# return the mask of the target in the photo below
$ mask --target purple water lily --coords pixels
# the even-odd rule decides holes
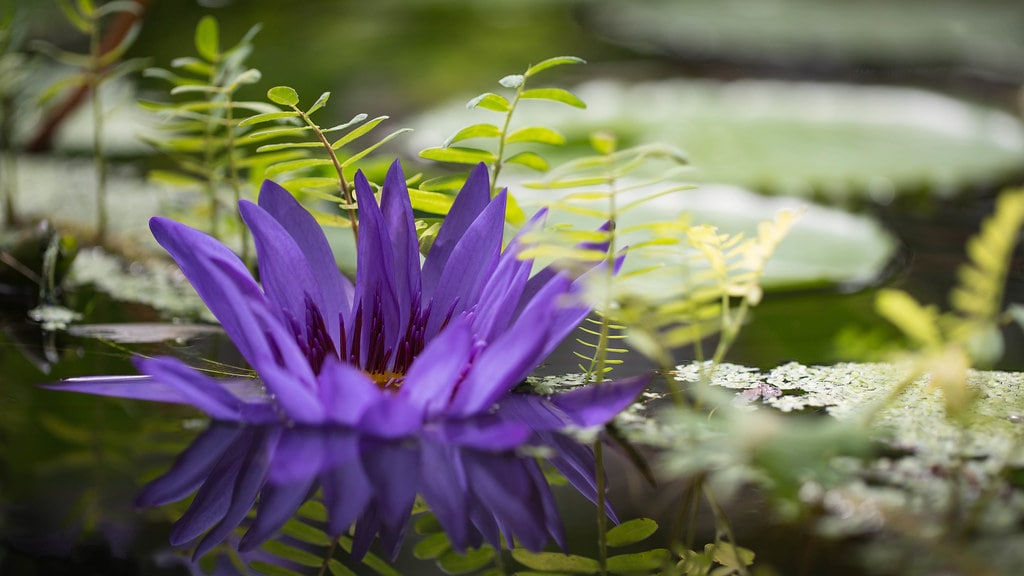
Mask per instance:
[[[479,471],[488,458],[475,456],[459,467],[440,455],[445,450],[469,450],[476,454],[505,454],[556,429],[602,425],[632,401],[647,380],[643,378],[588,387],[545,398],[512,391],[590,312],[578,297],[583,280],[548,267],[531,276],[532,261],[520,259],[522,234],[502,250],[506,193],[491,198],[487,170],[482,164],[471,173],[421,266],[411,204],[400,165],[396,161],[386,176],[379,205],[364,175],[356,173],[355,187],[360,219],[355,285],[341,274],[321,228],[284,188],[267,180],[256,204],[243,200],[239,209],[256,242],[260,285],[231,250],[204,233],[164,218],[152,218],[150,227],[159,243],[170,253],[256,374],[254,379],[215,379],[169,356],[134,361],[144,375],[136,380],[98,378],[69,381],[63,388],[97,394],[191,404],[219,421],[299,427],[343,428],[385,447],[409,438],[431,447],[419,457],[437,471],[420,475],[441,482],[441,467],[452,466],[443,482],[465,487],[469,476],[476,478],[472,491],[461,497],[448,490],[418,487],[459,550],[483,540],[497,546],[499,533],[517,537],[530,548],[540,548],[550,535],[561,540],[546,508],[538,541],[535,517],[517,513],[507,500],[537,482],[535,475]],[[238,471],[264,467],[216,499],[219,508],[185,516],[175,529],[191,538],[176,538],[181,544],[208,531],[202,550],[221,540],[240,523],[260,493],[260,531],[248,541],[257,543],[271,534],[309,494],[310,485],[284,496],[266,491],[267,457],[242,458],[236,450],[225,474],[242,479]],[[412,503],[411,498],[352,499],[348,480],[317,473],[333,531],[340,534],[358,516],[363,543],[377,532],[388,551],[397,551]],[[593,470],[588,451],[562,443],[565,450],[552,461],[579,488],[593,498]],[[380,466],[364,466],[374,484],[398,482],[388,472],[401,452],[382,448]],[[173,493],[179,500],[213,479],[195,474],[216,464],[185,464],[190,480]],[[282,451],[280,434],[268,445],[290,465],[300,465],[302,450]],[[526,226],[539,226],[543,212]]]

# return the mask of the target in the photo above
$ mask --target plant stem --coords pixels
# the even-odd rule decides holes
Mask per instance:
[[[322,562],[316,576],[324,576],[328,572],[330,560],[333,558],[334,551],[337,545],[337,540],[332,541],[325,554],[323,562]]]
[[[357,248],[358,246],[358,220],[354,200],[350,189],[343,173],[343,167],[330,143],[320,128],[309,117],[306,113],[293,104],[292,108],[314,132],[331,159],[339,178],[339,189],[342,197],[345,201],[351,224],[354,238]]]
[[[1,161],[3,174],[0,183],[3,189],[3,217],[1,221],[11,228],[17,224],[17,216],[15,206],[15,198],[17,191],[17,181],[15,168],[16,160],[13,142],[13,111],[14,105],[11,98],[5,97],[0,103],[0,144],[3,155]]]
[[[106,197],[107,173],[102,140],[103,128],[103,113],[99,90],[102,74],[100,44],[101,39],[99,20],[91,20],[90,49],[91,58],[88,79],[93,125],[93,143],[97,191],[97,241],[103,243],[106,237],[108,224],[107,203]]]
[[[508,110],[507,111],[499,140],[495,161],[494,161],[490,195],[493,199],[498,190],[498,177],[502,169],[503,165],[502,161],[506,145],[506,141],[512,117],[517,106],[524,88],[526,82],[525,77],[523,81],[518,87]]]
[[[241,199],[241,185],[239,181],[239,173],[235,155],[236,149],[233,113],[233,100],[230,93],[225,92],[226,99],[226,110],[225,114],[227,158],[229,183],[233,191],[235,207],[239,206]],[[241,260],[249,265],[249,238],[247,226],[240,225]]]
[[[596,495],[598,542],[598,560],[600,567],[600,574],[603,576],[607,574],[607,515],[605,510],[606,504],[604,467],[603,464],[603,448],[600,438],[594,441]]]
[[[701,487],[705,495],[705,498],[712,510],[716,524],[716,532],[720,529],[730,543],[736,565],[741,576],[748,576],[749,573],[744,562],[740,556],[738,546],[732,528],[724,511],[721,507],[707,483],[702,480]]]

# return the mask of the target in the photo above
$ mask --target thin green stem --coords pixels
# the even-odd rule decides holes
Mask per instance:
[[[90,95],[93,126],[93,146],[97,189],[96,193],[97,211],[97,240],[101,243],[105,240],[108,226],[107,201],[107,173],[102,138],[104,126],[102,105],[99,90],[102,74],[102,69],[100,61],[100,28],[98,20],[92,20],[90,34],[90,68],[87,81]]]
[[[317,576],[324,576],[328,573],[330,560],[333,558],[334,551],[337,545],[337,540],[332,541],[325,554],[323,562],[321,564],[317,573]]]
[[[525,78],[517,89],[506,115],[499,140],[496,156],[493,167],[493,171],[491,183],[491,198],[495,196],[498,190],[498,178],[503,166],[503,158],[506,145],[506,140],[510,126],[511,120],[525,86]]]
[[[0,183],[3,187],[3,221],[8,227],[17,224],[17,216],[15,206],[15,198],[17,190],[17,181],[15,169],[16,161],[13,139],[13,112],[14,104],[11,97],[4,97],[0,103],[0,145],[3,149],[2,165],[3,179]]]
[[[328,154],[338,175],[339,181],[339,191],[346,204],[356,246],[358,246],[358,220],[353,196],[351,190],[346,181],[343,171],[343,167],[334,150],[330,143],[319,126],[312,122],[308,115],[296,106],[292,105],[290,106],[314,132],[322,145]]]
[[[209,203],[209,232],[214,237],[220,239],[219,204],[217,196],[218,172],[215,168],[215,144],[214,139],[217,122],[211,107],[203,128],[204,145],[203,150],[204,155],[203,162],[206,173],[205,185],[207,198]],[[209,74],[208,81],[212,86],[217,80],[217,72],[220,64],[219,60],[214,62]],[[206,92],[205,101],[212,103],[215,95]]]
[[[606,504],[604,467],[603,464],[603,448],[600,438],[594,441],[595,467],[596,494],[598,543],[598,560],[600,567],[600,575],[605,576],[607,573],[607,515],[605,510]]]
[[[226,142],[229,183],[232,189],[234,197],[234,205],[238,207],[241,200],[241,185],[239,181],[239,172],[235,154],[236,154],[235,129],[233,114],[233,100],[230,93],[225,92],[226,100],[225,122],[226,134]],[[249,244],[248,227],[240,225],[241,258],[244,263],[249,264]]]
[[[724,510],[719,504],[712,491],[705,481],[701,481],[701,486],[707,501],[712,511],[715,518],[716,528],[716,532],[720,531],[724,534],[731,546],[736,566],[740,576],[748,576],[749,573],[739,553],[739,548],[733,531],[730,523]]]

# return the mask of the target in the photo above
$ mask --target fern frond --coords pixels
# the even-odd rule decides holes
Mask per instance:
[[[969,240],[966,246],[969,262],[959,269],[959,282],[949,295],[952,310],[967,321],[993,323],[1001,311],[1003,292],[1013,250],[1024,222],[1024,189],[1003,192],[998,198],[994,214],[983,222],[980,232]]]
[[[460,129],[445,140],[441,147],[422,150],[419,157],[434,161],[461,164],[487,163],[491,172],[492,196],[502,188],[499,177],[505,165],[516,164],[541,172],[549,171],[550,166],[547,160],[531,147],[535,145],[560,146],[566,143],[565,136],[550,127],[532,126],[510,129],[511,122],[521,100],[543,100],[585,109],[586,104],[570,91],[558,88],[526,88],[529,79],[543,71],[557,66],[586,63],[582,59],[568,56],[547,59],[529,67],[524,73],[505,76],[498,81],[503,88],[514,91],[510,99],[496,93],[486,92],[475,97],[467,103],[467,108],[488,110],[504,116],[496,123],[476,123]],[[508,195],[506,219],[513,224],[522,225],[526,218],[513,195]],[[488,142],[483,148],[465,146],[466,140],[482,140]]]
[[[365,114],[357,114],[350,121],[325,129],[313,121],[312,115],[325,107],[331,94],[324,91],[308,109],[299,108],[300,97],[292,87],[278,86],[268,90],[267,96],[275,105],[283,107],[249,117],[242,122],[243,126],[256,125],[262,126],[251,134],[248,141],[264,143],[257,150],[258,155],[291,151],[295,156],[286,159],[269,161],[265,166],[265,176],[275,178],[290,191],[298,195],[331,200],[347,217],[312,210],[320,223],[327,225],[350,226],[358,239],[358,225],[355,202],[346,171],[388,142],[409,131],[404,128],[393,131],[358,150],[345,154],[338,153],[366,136],[386,120],[388,116],[379,116],[371,119]],[[322,150],[327,158],[312,158],[307,155],[312,150]],[[280,127],[282,121],[297,122],[298,126]],[[338,132],[345,132],[332,141],[327,136]],[[325,175],[332,170],[335,176],[329,178]]]
[[[267,104],[235,100],[235,92],[243,86],[255,83],[260,79],[260,71],[245,67],[245,59],[252,51],[251,39],[260,28],[255,26],[234,46],[225,50],[220,47],[219,26],[215,18],[206,15],[196,26],[194,42],[198,57],[180,57],[171,62],[172,71],[160,68],[151,68],[145,71],[146,76],[161,79],[170,84],[170,96],[183,99],[172,103],[145,102],[140,105],[161,119],[162,137],[145,139],[149,144],[169,157],[180,172],[188,173],[188,177],[180,181],[186,188],[194,188],[197,178],[201,181],[209,216],[208,231],[216,237],[220,236],[221,221],[226,213],[229,226],[239,229],[241,256],[247,261],[249,244],[247,228],[239,225],[237,212],[233,210],[222,211],[221,190],[230,189],[234,207],[243,196],[243,186],[247,180],[245,172],[252,166],[244,163],[247,156],[245,147],[253,142],[245,139],[252,130],[237,117],[239,111],[259,114],[268,112]],[[166,173],[154,173],[149,177],[176,186],[178,181],[164,177]]]

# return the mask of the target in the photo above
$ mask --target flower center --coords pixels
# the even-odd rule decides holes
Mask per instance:
[[[320,311],[311,300],[307,300],[305,331],[296,326],[297,339],[315,373],[319,373],[327,356],[332,355],[337,359],[361,368],[382,389],[397,390],[403,384],[405,376],[414,360],[425,347],[427,324],[431,311],[430,305],[421,311],[419,299],[415,299],[403,330],[396,334],[393,328],[389,330],[379,295],[376,295],[369,308],[364,308],[362,301],[353,312],[351,332],[347,330],[342,318],[338,318],[341,343],[335,347]],[[454,311],[454,304],[441,326],[447,325]]]

